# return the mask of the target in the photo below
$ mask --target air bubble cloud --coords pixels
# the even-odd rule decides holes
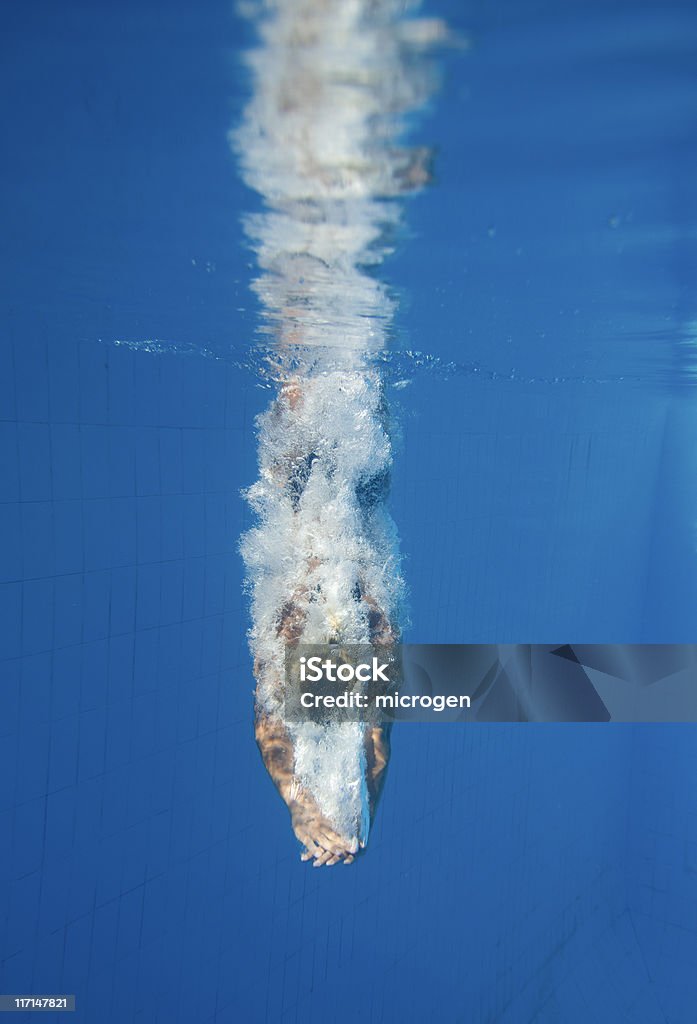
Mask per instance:
[[[430,151],[404,145],[405,118],[424,104],[434,85],[434,74],[425,52],[446,35],[442,22],[405,16],[406,3],[389,0],[273,0],[253,10],[261,44],[247,55],[253,90],[241,123],[230,136],[245,182],[263,198],[263,211],[246,217],[243,223],[259,269],[253,287],[261,303],[268,372],[276,380],[277,394],[258,422],[259,477],[245,493],[258,521],[242,540],[252,615],[250,638],[255,667],[257,738],[267,767],[291,811],[295,832],[320,863],[331,840],[348,861],[358,846],[366,844],[378,787],[379,766],[388,754],[387,739],[358,724],[288,723],[283,717],[285,651],[290,644],[331,642],[387,644],[400,637],[405,597],[397,532],[387,507],[393,452],[382,368],[395,301],[376,271],[389,252],[402,216],[401,196],[425,186],[430,176]]]

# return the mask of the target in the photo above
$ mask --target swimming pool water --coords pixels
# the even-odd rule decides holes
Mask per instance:
[[[249,94],[238,55],[254,38],[248,22],[214,0],[201,4],[37,4],[9,12],[2,101],[8,130],[0,406],[2,576],[0,583],[0,992],[75,992],[79,1022],[425,1021],[500,1022],[688,1022],[697,996],[697,812],[690,726],[405,726],[396,731],[390,775],[368,854],[352,867],[315,872],[301,862],[282,807],[257,758],[251,723],[253,685],[238,539],[252,520],[239,492],[256,478],[254,420],[271,396],[251,369],[260,308],[248,288],[256,271],[239,220],[260,203],[241,183],[226,138]],[[697,19],[690,3],[433,3],[424,12],[447,19],[462,43],[440,54],[441,86],[412,126],[412,140],[437,147],[434,184],[406,202],[406,223],[379,275],[401,300],[391,343],[439,360],[398,359],[391,401],[399,422],[391,510],[399,526],[411,609],[407,639],[426,642],[690,642],[695,600],[693,348],[695,335],[694,54]]]

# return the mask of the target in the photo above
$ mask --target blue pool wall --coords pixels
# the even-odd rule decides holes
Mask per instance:
[[[7,86],[1,94],[9,154],[2,179],[15,198],[6,212],[5,304],[0,359],[0,622],[0,992],[74,991],[77,1021],[132,1022],[420,1021],[691,1024],[696,996],[693,727],[405,727],[396,731],[390,775],[368,855],[355,867],[324,873],[301,866],[283,808],[258,761],[251,729],[252,687],[237,537],[249,520],[238,490],[254,479],[253,418],[269,396],[232,367],[204,359],[128,352],[112,341],[156,339],[246,353],[257,323],[238,217],[257,203],[242,187],[224,138],[245,97],[238,62],[212,49],[246,47],[252,37],[225,4],[60,5],[40,0],[8,14]],[[403,344],[519,377],[574,376],[568,353],[582,354],[581,372],[652,377],[675,338],[694,339],[693,150],[684,95],[691,5],[620,3],[609,25],[602,0],[556,16],[554,5],[449,6],[446,16],[476,40],[465,75],[452,73],[416,138],[440,143],[436,186],[409,205],[410,236],[384,269],[403,297]],[[695,425],[689,394],[656,387],[494,384],[424,375],[399,394],[403,440],[395,465],[393,509],[401,533],[411,597],[411,640],[692,641],[695,600],[693,513],[697,505],[691,448]],[[649,73],[635,56],[657,37]],[[599,38],[612,40],[599,64],[594,49]],[[689,371],[694,343],[681,349]]]
[[[687,967],[694,952],[694,798],[691,727],[567,726],[403,727],[396,732],[390,776],[368,855],[353,868],[319,872],[300,864],[284,810],[257,757],[252,734],[252,680],[237,540],[249,517],[238,491],[254,476],[253,418],[269,396],[220,363],[94,345],[20,341],[3,349],[3,544],[0,817],[0,991],[75,991],[78,1021],[348,1021],[359,1004],[374,1021],[441,1019],[469,1021],[688,1021],[688,991],[673,985],[677,964]],[[514,526],[515,484],[532,488],[558,460],[560,442],[493,437],[484,402],[471,396],[467,407],[484,432],[453,444],[449,425],[440,442],[455,471],[439,500],[432,456],[416,492],[405,469],[397,473],[394,498],[412,589],[412,631],[431,640],[490,639],[467,613],[483,601],[512,629],[524,574],[538,564],[522,550],[508,571],[512,596],[494,605],[495,586],[476,591],[467,579],[468,551],[476,584],[485,581],[486,536],[501,537]],[[557,628],[572,627],[572,594],[581,594],[591,629],[594,562],[571,551],[560,593]],[[509,474],[492,470],[460,533],[454,516],[466,464],[480,444]],[[555,540],[597,537],[592,518],[570,500],[537,508]],[[438,442],[421,418],[405,425],[402,457],[410,464]],[[629,506],[641,475],[636,467],[617,477],[598,455],[598,479]],[[637,627],[641,607],[621,603],[620,573],[598,568],[617,597],[616,629]],[[641,523],[627,546],[626,595],[639,577],[646,540]],[[522,618],[520,627],[539,628],[554,605],[534,576],[539,618]],[[658,460],[658,447],[648,437],[640,444]],[[599,549],[609,551],[611,536],[600,531]],[[593,461],[579,501],[593,484]],[[471,477],[487,479],[475,463]]]

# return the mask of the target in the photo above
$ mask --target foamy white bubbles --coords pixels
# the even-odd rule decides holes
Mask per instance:
[[[242,547],[253,591],[253,641],[255,652],[266,664],[277,663],[276,680],[281,673],[285,639],[278,635],[280,610],[291,600],[305,619],[302,642],[329,642],[333,637],[361,644],[370,642],[366,605],[356,600],[356,592],[367,593],[393,623],[398,619],[402,590],[396,530],[385,505],[384,496],[392,458],[381,383],[377,371],[363,372],[335,372],[295,379],[259,421],[259,479],[248,491],[249,499],[261,522],[245,536]],[[273,687],[269,687],[268,700],[273,698]]]
[[[392,455],[383,381],[371,355],[385,350],[394,302],[374,271],[387,254],[402,211],[395,197],[424,185],[429,175],[427,151],[401,145],[402,116],[424,103],[433,79],[419,52],[444,34],[441,22],[402,19],[406,4],[399,0],[271,0],[256,10],[261,45],[247,55],[254,90],[240,126],[231,136],[246,183],[263,197],[264,212],[247,217],[244,226],[260,270],[253,284],[262,306],[262,329],[278,346],[278,396],[258,421],[259,477],[246,493],[258,522],[241,541],[252,605],[251,642],[257,674],[257,703],[263,713],[282,718],[285,650],[288,643],[371,642],[377,617],[396,637],[400,627],[403,593],[397,533],[386,506]],[[365,843],[369,826],[364,727],[359,724],[285,724],[293,743],[296,776],[340,835]],[[282,369],[292,352],[292,370]]]

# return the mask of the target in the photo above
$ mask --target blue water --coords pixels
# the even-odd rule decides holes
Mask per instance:
[[[258,336],[259,305],[249,290],[255,267],[239,219],[260,202],[241,182],[226,139],[249,95],[238,53],[252,43],[252,27],[222,3],[38,3],[5,11],[2,102],[5,126],[2,340],[0,344],[0,993],[76,993],[78,1022],[450,1022],[500,1024],[691,1023],[697,996],[697,812],[692,726],[404,726],[395,732],[390,773],[368,852],[352,867],[315,871],[300,862],[287,817],[258,757],[252,730],[253,683],[238,538],[252,520],[239,492],[256,477],[254,420],[271,396],[247,363]],[[694,640],[697,486],[693,463],[697,206],[694,192],[697,16],[691,3],[430,2],[425,13],[446,18],[462,42],[440,54],[441,86],[412,124],[412,140],[437,147],[434,185],[406,202],[406,225],[379,274],[401,297],[393,347],[434,357],[395,359],[391,399],[400,423],[391,508],[400,533],[410,597],[409,640],[427,642],[689,642]],[[157,354],[140,346],[148,338],[165,342]]]

